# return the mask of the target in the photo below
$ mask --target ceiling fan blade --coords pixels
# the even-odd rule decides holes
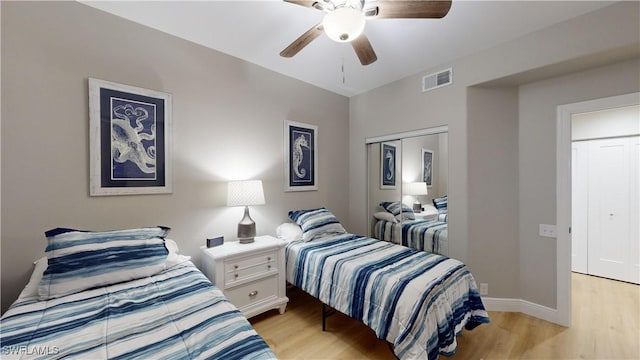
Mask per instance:
[[[362,65],[368,65],[376,61],[377,57],[367,37],[363,33],[354,40],[351,43]]]
[[[283,0],[286,2],[298,5],[305,7],[313,7],[314,3],[318,2],[314,0],[313,1],[305,0]]]
[[[417,0],[383,0],[371,3],[371,5],[378,7],[378,11],[377,16],[372,17],[377,19],[384,18],[441,18],[447,15],[451,6],[451,0],[437,0],[433,1]]]
[[[321,22],[307,31],[294,41],[286,48],[279,54],[283,57],[292,57],[300,51],[312,41],[324,32]]]

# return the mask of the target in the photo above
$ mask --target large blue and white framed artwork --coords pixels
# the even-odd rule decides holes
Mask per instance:
[[[307,124],[287,120],[285,123],[285,191],[303,191],[318,190],[318,148],[317,144],[318,134],[318,126]]]
[[[172,117],[172,96],[167,93],[91,78],[89,78],[90,142],[90,196],[117,195],[155,194],[172,193],[171,121]]]
[[[396,145],[392,143],[381,143],[381,154],[380,158],[381,162],[380,169],[381,176],[380,189],[396,189]]]

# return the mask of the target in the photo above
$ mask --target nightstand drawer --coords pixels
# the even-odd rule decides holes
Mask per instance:
[[[269,251],[242,258],[230,259],[225,262],[225,285],[229,285],[233,283],[258,277],[262,275],[278,271],[277,251]]]
[[[225,290],[224,292],[226,296],[236,307],[241,308],[261,301],[270,298],[276,298],[278,289],[278,277],[277,274],[272,276],[231,288]]]

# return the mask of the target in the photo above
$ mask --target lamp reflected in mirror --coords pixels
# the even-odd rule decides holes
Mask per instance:
[[[403,183],[402,189],[403,195],[407,195],[415,197],[415,201],[413,204],[413,212],[422,212],[422,205],[418,197],[420,196],[424,196],[428,195],[427,183],[423,182],[412,182],[410,183]]]

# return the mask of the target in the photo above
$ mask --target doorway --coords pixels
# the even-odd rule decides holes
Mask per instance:
[[[557,136],[556,187],[557,201],[556,205],[557,213],[557,288],[557,322],[564,326],[571,326],[571,257],[572,253],[571,248],[572,203],[571,168],[572,152],[571,148],[572,132],[571,119],[576,114],[593,112],[638,105],[640,104],[640,92],[624,95],[559,106],[557,114]]]

